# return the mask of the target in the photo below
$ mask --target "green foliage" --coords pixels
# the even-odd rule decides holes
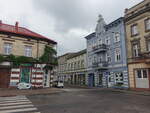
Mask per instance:
[[[7,61],[9,61],[13,63],[13,67],[19,67],[21,64],[26,63],[32,63],[36,62],[36,59],[29,57],[22,56],[18,56],[18,57],[11,54],[12,55],[5,56],[5,57],[2,55],[0,55],[0,62]]]
[[[57,54],[56,50],[51,47],[47,46],[45,46],[44,53],[39,59],[40,62],[49,63],[55,65],[57,65],[57,61],[56,54]]]
[[[51,47],[47,46],[45,46],[44,53],[39,59],[40,60],[35,59],[31,57],[19,56],[15,56],[11,54],[11,55],[6,56],[0,55],[0,62],[7,61],[9,61],[13,63],[13,67],[18,67],[22,64],[29,63],[33,64],[31,63],[48,63],[55,66],[56,65],[58,64],[56,56],[57,53],[56,50]],[[50,69],[54,68],[51,66],[46,67]]]
[[[4,56],[0,55],[0,63],[4,61]]]

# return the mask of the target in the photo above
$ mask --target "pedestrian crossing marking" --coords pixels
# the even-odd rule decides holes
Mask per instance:
[[[34,105],[30,104],[28,105],[24,105],[12,106],[0,107],[0,110],[5,109],[20,108],[23,107],[34,107]]]
[[[15,96],[13,97],[0,97],[0,113],[16,113],[25,112],[30,113],[28,112],[36,113],[40,113],[38,110],[32,103],[29,99],[24,96]]]

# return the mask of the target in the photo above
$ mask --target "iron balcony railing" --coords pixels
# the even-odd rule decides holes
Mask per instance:
[[[107,48],[107,45],[105,44],[99,44],[101,45],[97,45],[92,48],[95,53],[104,52],[106,52]]]
[[[92,65],[93,68],[99,68],[97,69],[103,68],[107,68],[108,66],[108,62],[107,61],[103,61],[101,62],[93,62]]]

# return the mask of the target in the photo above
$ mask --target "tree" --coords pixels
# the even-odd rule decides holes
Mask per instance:
[[[46,45],[44,51],[44,53],[39,59],[40,62],[48,63],[53,65],[57,65],[57,56],[56,58],[57,53],[56,50],[51,47]]]

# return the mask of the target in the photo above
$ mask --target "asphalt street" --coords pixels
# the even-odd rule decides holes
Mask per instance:
[[[60,93],[47,94],[41,95],[26,96],[38,110],[39,112],[44,113],[150,113],[150,96],[148,96],[132,94],[123,93],[110,91],[111,90],[99,89],[92,89],[74,88],[63,88],[65,89],[59,89],[64,91]]]

